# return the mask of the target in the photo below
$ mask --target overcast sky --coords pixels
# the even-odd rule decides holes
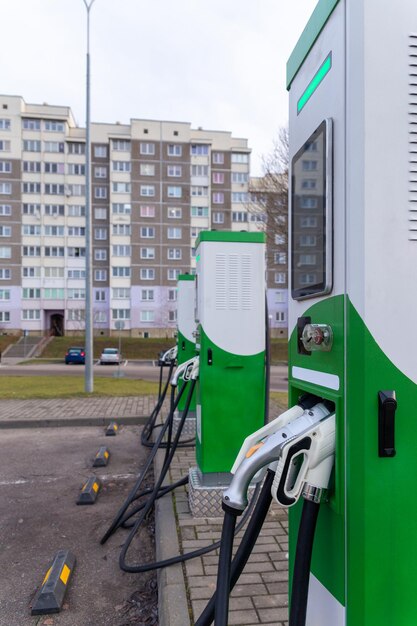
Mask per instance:
[[[270,152],[279,128],[287,123],[287,93],[285,87],[286,62],[318,0],[95,0],[91,13],[91,60],[92,64],[91,109],[93,121],[129,123],[130,118],[161,119],[190,122],[195,127],[201,126],[206,129],[232,131],[234,136],[247,138],[252,149],[252,175],[261,174],[261,155]],[[83,0],[3,0],[1,48],[2,54],[1,91],[5,94],[21,95],[29,103],[44,103],[70,106],[79,125],[85,126],[85,83],[86,11]]]

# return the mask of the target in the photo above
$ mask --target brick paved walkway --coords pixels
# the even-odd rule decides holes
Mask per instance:
[[[288,622],[288,563],[287,559],[288,541],[287,512],[273,503],[254,550],[231,596],[229,618],[229,626],[257,626],[261,624],[271,626],[287,626]],[[179,544],[184,552],[203,547],[218,540],[221,534],[222,518],[193,518],[190,513],[186,488],[175,490],[176,513]],[[215,589],[217,571],[218,551],[185,562],[186,587],[194,624]],[[171,466],[170,475],[170,483],[185,475],[190,467],[195,465],[195,453],[193,449],[178,451]],[[235,550],[238,545],[243,532],[242,530],[235,541]]]

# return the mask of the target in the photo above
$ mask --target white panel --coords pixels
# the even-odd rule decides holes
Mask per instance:
[[[204,331],[213,342],[222,349],[233,354],[242,355],[253,355],[265,350],[265,245],[258,243],[232,242],[216,242],[204,241],[199,245],[197,269],[197,302],[199,320]]]
[[[336,375],[326,373],[296,366],[292,366],[292,374],[293,378],[307,382],[313,383],[327,388],[335,390],[339,390],[340,386],[340,378]]]
[[[195,313],[195,282],[190,280],[178,280],[177,305],[177,323],[178,329],[187,340],[194,343],[195,341],[193,334],[196,328],[194,313]]]
[[[327,590],[313,574],[310,574],[309,591],[306,621],[306,626],[345,626],[346,622],[346,614],[345,607]]]

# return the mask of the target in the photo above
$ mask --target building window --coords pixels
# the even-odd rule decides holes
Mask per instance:
[[[83,205],[69,205],[68,208],[68,216],[75,217],[85,217],[85,206]]]
[[[131,274],[131,268],[126,266],[117,266],[112,268],[112,275],[113,277],[122,278],[130,278]]]
[[[285,284],[286,280],[286,273],[284,272],[276,272],[274,275],[274,282],[277,284]]]
[[[31,257],[40,257],[41,255],[41,250],[40,246],[23,246],[22,251],[22,256]],[[9,256],[3,256],[1,252],[3,250],[8,250],[5,248],[1,248],[0,246],[0,258],[10,258],[11,256],[11,248],[8,248],[9,252]]]
[[[200,144],[192,144],[191,147],[190,151],[192,156],[205,156],[209,154],[209,147],[208,145]]]
[[[85,145],[84,143],[76,142],[67,142],[68,153],[71,154],[84,155],[85,153]]]
[[[97,220],[106,220],[107,218],[107,209],[103,207],[96,207],[94,210],[94,218]]]
[[[169,144],[168,147],[167,152],[168,156],[182,156],[182,146],[178,144]]]
[[[130,224],[113,224],[112,229],[112,234],[116,236],[130,236],[131,234],[131,228]]]
[[[106,291],[102,289],[95,289],[94,292],[94,298],[96,302],[105,302],[106,300]]]
[[[154,311],[150,311],[142,310],[140,313],[140,321],[143,322],[153,322],[154,320]]]
[[[112,248],[112,252],[113,256],[118,257],[130,257],[131,255],[131,246],[129,245],[113,245]]]
[[[315,284],[317,283],[317,279],[316,274],[312,273],[306,273],[300,275],[300,284],[305,285]]]
[[[10,280],[11,278],[11,269],[7,268],[0,268],[0,280]]]
[[[249,200],[249,194],[245,192],[232,192],[232,202],[235,203],[247,203]]]
[[[277,264],[286,264],[287,262],[287,254],[282,252],[276,252],[278,253],[274,253],[274,263]]]
[[[155,248],[149,248],[141,247],[140,250],[140,258],[143,259],[155,259]]]
[[[178,276],[180,275],[181,271],[180,269],[169,268],[167,271],[167,279],[170,280],[178,280]]]
[[[97,281],[106,281],[107,279],[107,270],[103,269],[96,269],[94,272],[94,280]]]
[[[305,171],[315,171],[317,170],[318,160],[305,159],[303,160],[302,161],[302,170]]]
[[[37,140],[23,140],[23,151],[32,152],[41,152],[41,141]],[[5,149],[1,147],[1,144],[8,143],[9,145],[9,151],[10,149],[10,142],[1,142],[0,140],[0,150],[6,151],[5,150]]]
[[[97,158],[106,158],[107,156],[107,146],[105,145],[95,145],[94,148],[94,156]]]
[[[281,245],[285,244],[286,240],[285,235],[277,234],[276,234],[274,240],[276,245]]]
[[[168,301],[177,301],[177,289],[169,289],[168,292]]]
[[[0,311],[0,322],[3,323],[9,323],[10,321],[10,312],[6,311]]]
[[[84,280],[86,275],[86,271],[82,269],[68,269],[67,274],[68,279],[80,280]],[[63,270],[63,268],[45,268],[45,269]],[[58,276],[59,272],[55,272],[58,275],[54,276],[49,276],[51,277],[60,277],[60,275]]]
[[[124,288],[126,287],[121,288],[117,287],[119,288],[113,288],[112,291],[112,298],[115,299],[130,299],[130,288]]]
[[[131,204],[127,203],[113,203],[112,206],[112,213],[115,214],[119,214],[130,215],[131,213]]]
[[[0,237],[11,237],[12,234],[12,230],[10,226],[4,226],[0,225]]]
[[[224,173],[222,172],[213,172],[212,176],[212,180],[213,184],[224,184]]]
[[[248,220],[248,215],[246,212],[240,211],[234,212],[236,211],[232,212],[232,221],[235,222],[247,222]]]
[[[99,248],[95,248],[94,253],[94,259],[97,261],[106,261],[107,259],[107,250],[105,249]]]
[[[208,217],[209,211],[208,207],[195,206],[191,206],[191,216],[194,217]]]
[[[48,195],[64,195],[65,193],[65,185],[63,184],[45,184],[45,194]],[[68,192],[70,191],[69,186],[67,188]]]
[[[41,318],[41,311],[38,309],[23,309],[22,312],[22,320],[27,321],[33,321],[40,320]]]
[[[220,152],[213,152],[212,154],[212,158],[213,164],[224,164],[224,153]]]
[[[85,289],[83,288],[71,288],[73,289],[68,289],[68,296],[67,294],[68,299],[80,300],[84,300],[85,298]]]
[[[44,125],[44,129],[45,131],[54,132],[64,132],[65,130],[65,124],[63,121],[45,120]]]
[[[115,320],[130,320],[130,309],[112,309],[112,319]]]
[[[141,292],[141,300],[144,301],[154,301],[154,290],[152,289],[142,289]]]
[[[192,165],[191,168],[191,176],[196,177],[207,177],[208,175],[208,166],[206,165]]]
[[[276,293],[275,291],[275,303],[280,304],[285,303],[285,293],[281,291],[277,291]]]
[[[143,155],[154,155],[155,153],[155,145],[154,143],[144,142],[140,142],[140,154]]]
[[[106,311],[96,311],[94,315],[95,317],[95,321],[98,323],[107,323],[107,315]]]
[[[168,321],[171,322],[176,322],[177,320],[177,311],[175,310],[170,310],[168,313]]]
[[[129,140],[112,140],[112,147],[113,151],[117,151],[130,152],[131,148],[131,144]]]
[[[123,182],[113,182],[112,187],[112,191],[115,193],[131,193],[131,183]]]
[[[202,186],[192,186],[191,189],[191,196],[197,197],[207,197],[208,193],[208,187]]]
[[[65,255],[65,251],[64,247],[54,246],[45,246],[44,250],[45,256],[50,257],[64,257]]]
[[[27,236],[40,236],[41,234],[41,226],[39,225],[30,225],[24,224],[21,229],[22,235]]]
[[[131,171],[131,162],[129,161],[112,161],[112,170],[116,172],[125,172],[130,173]]]
[[[152,268],[141,268],[140,271],[140,278],[143,280],[154,280],[155,278],[155,270]]]
[[[317,237],[314,235],[301,235],[299,238],[299,242],[300,246],[305,247],[315,247],[317,244]]]
[[[35,215],[40,216],[41,206],[40,204],[24,203],[23,202],[22,209],[22,214],[25,215]]]
[[[25,130],[39,131],[41,127],[39,119],[32,119],[28,118],[22,120],[22,128]]]
[[[85,247],[68,247],[67,251],[69,257],[80,258],[84,258],[85,256]]]
[[[44,234],[47,236],[58,237],[56,236],[63,237],[64,235],[64,226],[59,226],[45,225],[44,230]],[[71,231],[76,228],[76,227],[68,227],[68,234],[72,234]],[[84,235],[85,233],[85,228],[80,228],[78,227],[77,226],[77,230],[84,231]]]
[[[239,184],[243,184],[248,183],[249,177],[248,173],[240,172],[232,172],[232,183]]]
[[[7,118],[0,118],[0,130],[10,130],[11,128],[11,120]]]
[[[143,238],[154,238],[155,236],[155,228],[153,227],[141,227],[140,230],[140,236]]]
[[[10,293],[11,295],[10,289],[0,289],[0,299],[1,301],[10,300]]]
[[[155,174],[155,164],[141,163],[140,166],[140,175],[145,176],[154,176]]]
[[[300,254],[299,257],[299,264],[300,266],[311,265],[313,266],[317,264],[317,258],[316,254]]]
[[[181,239],[182,237],[182,229],[180,228],[172,227],[168,227],[167,231],[167,235],[168,239]]]
[[[44,150],[45,152],[56,153],[64,153],[64,143],[62,142],[50,141],[45,141],[44,144]]]
[[[305,209],[317,209],[318,207],[318,198],[316,197],[307,196],[303,195],[300,199],[300,208]]]
[[[235,164],[245,164],[249,163],[249,154],[247,153],[232,153],[231,158],[231,162]]]
[[[11,162],[9,161],[0,161],[0,173],[11,173],[12,169]]]
[[[41,274],[41,269],[38,265],[38,267],[23,267],[22,270],[22,277],[27,278],[39,278]],[[52,269],[50,268],[45,268],[45,277],[47,277],[47,270]]]
[[[56,174],[64,174],[65,172],[65,163],[45,162],[44,165],[44,169],[45,173]],[[74,173],[70,171],[71,169],[71,165],[75,165],[73,164],[69,164],[68,169],[68,173]],[[75,168],[73,169],[77,169],[79,168]]]
[[[277,311],[276,314],[276,321],[279,322],[284,323],[286,320],[286,315],[285,311]]]
[[[105,240],[107,239],[107,235],[108,233],[107,228],[99,227],[101,228],[94,228],[94,239],[97,240]]]
[[[22,193],[35,194],[41,194],[41,183],[27,182],[22,183]],[[12,188],[10,183],[0,183],[0,193],[7,194],[5,193],[11,194]]]
[[[10,216],[12,212],[11,207],[11,205],[4,204],[0,204],[0,216]]]
[[[68,321],[77,322],[84,322],[85,320],[85,310],[81,309],[68,309],[67,312],[67,319]]]
[[[300,227],[303,228],[312,228],[317,227],[317,218],[315,217],[300,217]]]
[[[155,216],[155,206],[151,205],[141,205],[140,208],[140,217],[150,218],[154,218]]]
[[[212,200],[213,204],[224,204],[224,193],[222,192],[214,192],[212,195]]]
[[[107,197],[107,188],[105,187],[99,186],[95,186],[94,189],[94,198],[99,199],[106,199]]]
[[[39,161],[23,161],[23,172],[28,173],[40,173],[41,171],[41,162]]]
[[[97,178],[106,178],[107,176],[107,168],[103,166],[95,166],[94,169],[94,177]]]
[[[40,288],[23,288],[22,291],[22,298],[25,299],[40,299],[41,295],[41,291]]]
[[[213,212],[212,216],[212,220],[214,224],[223,224],[224,222],[225,216],[223,212]]]
[[[181,177],[182,175],[182,167],[178,165],[168,165],[167,168],[167,176],[170,177]]]
[[[312,190],[316,189],[316,187],[317,181],[314,179],[303,179],[301,182],[301,188],[304,189],[308,189]]]
[[[167,258],[170,260],[180,260],[182,257],[182,252],[181,248],[168,248],[167,253]]]
[[[182,217],[182,208],[178,207],[168,207],[167,212],[167,214],[168,218],[173,219],[181,219]]]
[[[43,291],[43,296],[45,299],[58,300],[63,300],[65,297],[65,290],[62,288],[45,288]],[[68,298],[70,298],[70,292],[73,290],[68,290]]]
[[[202,230],[204,230],[203,228],[199,227],[192,226],[191,229],[191,238],[196,238]]]
[[[140,185],[140,195],[143,196],[150,197],[154,197],[155,195],[155,186],[153,185]]]
[[[182,196],[182,187],[178,186],[168,186],[167,191],[167,193],[168,197],[181,198]]]

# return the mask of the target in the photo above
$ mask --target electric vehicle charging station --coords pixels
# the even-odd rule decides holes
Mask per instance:
[[[289,406],[295,405],[302,393],[312,393],[334,403],[336,419],[335,473],[328,503],[323,503],[317,524],[311,567],[306,626],[410,626],[417,622],[413,568],[417,560],[416,501],[414,497],[417,431],[417,359],[412,338],[413,316],[417,311],[415,272],[417,265],[417,13],[415,0],[382,3],[377,0],[320,0],[288,62],[290,162],[290,259],[291,293],[289,308]],[[294,557],[300,506],[290,510],[290,573]]]
[[[195,313],[195,276],[190,274],[182,274],[178,276],[177,293],[177,361],[179,366],[196,355],[195,336],[196,332]],[[191,436],[195,436],[196,402],[196,395],[194,391],[192,396],[187,416],[183,428],[183,433]],[[181,397],[174,418],[174,431],[175,431],[184,410],[187,400],[186,394]],[[178,384],[178,391],[183,386],[184,382],[181,378]]]
[[[265,359],[266,340],[265,335],[265,234],[259,233],[212,231],[202,231],[197,242],[196,298],[197,348],[200,358],[197,386],[196,429],[196,454],[197,468],[190,469],[190,506],[194,516],[216,516],[221,510],[221,490],[230,483],[230,471],[243,439],[265,423],[265,388],[266,382]]]

